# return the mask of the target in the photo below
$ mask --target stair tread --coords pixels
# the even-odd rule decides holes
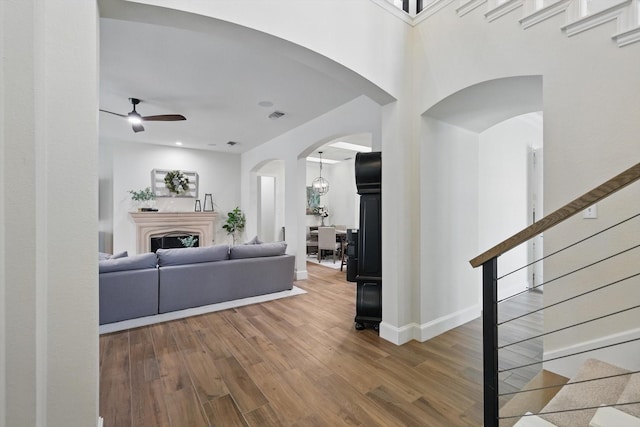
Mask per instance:
[[[616,404],[629,380],[629,376],[621,376],[603,379],[598,379],[604,376],[618,375],[631,372],[627,370],[596,359],[587,359],[575,375],[556,395],[544,408],[541,412],[563,411],[569,409],[579,409],[585,407],[596,407],[604,404],[609,405]],[[588,409],[539,416],[561,427],[578,425],[587,426],[596,413],[596,409]],[[590,380],[595,378],[595,381],[573,384],[580,381]]]

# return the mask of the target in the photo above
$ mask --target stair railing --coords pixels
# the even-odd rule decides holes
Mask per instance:
[[[474,268],[482,266],[483,320],[483,369],[484,391],[484,427],[498,427],[504,418],[517,418],[514,416],[500,417],[500,401],[517,393],[501,393],[499,389],[500,385],[500,376],[516,370],[566,357],[601,349],[602,347],[574,353],[566,354],[550,359],[522,364],[518,366],[500,367],[500,350],[530,340],[540,340],[546,336],[631,310],[638,309],[640,305],[636,305],[620,311],[611,313],[554,330],[547,331],[524,339],[508,337],[513,341],[505,344],[499,335],[499,328],[505,321],[501,323],[499,319],[499,307],[513,297],[499,300],[498,293],[499,280],[514,272],[512,271],[500,277],[498,273],[498,257],[546,231],[550,230],[566,220],[590,207],[640,179],[640,162],[599,186],[548,215],[516,234],[469,261]],[[529,267],[538,262],[547,261],[554,256],[602,233],[609,233],[613,229],[634,220],[640,220],[640,211],[612,226],[597,232],[516,270]],[[636,243],[623,251],[606,256],[602,259],[586,265],[522,292],[523,293],[534,291],[539,287],[584,270],[633,250],[638,250],[640,244]],[[510,318],[507,322],[543,312],[551,306],[551,304]],[[639,272],[628,277],[597,287],[596,291],[610,287],[626,280],[640,276]],[[579,298],[593,290],[581,294],[572,295],[552,304],[554,306]],[[628,343],[625,341],[608,345],[612,346]],[[578,408],[581,410],[594,408]]]

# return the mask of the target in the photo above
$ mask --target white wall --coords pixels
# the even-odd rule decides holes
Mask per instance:
[[[273,177],[275,181],[275,216],[274,220],[275,234],[273,238],[277,241],[286,240],[286,229],[285,232],[285,236],[282,235],[282,229],[285,224],[284,212],[285,202],[285,195],[284,191],[285,185],[285,173],[284,162],[278,160],[274,160],[268,162],[260,167],[257,173],[257,176],[264,176]],[[246,210],[245,215],[249,218],[256,217],[257,212],[253,212],[250,210]],[[251,240],[252,235],[246,237]],[[261,239],[264,236],[258,235]],[[256,193],[255,197],[258,197]]]
[[[479,196],[478,241],[480,252],[487,250],[530,225],[529,216],[529,148],[542,146],[542,126],[531,125],[536,121],[528,120],[527,116],[538,114],[530,112],[528,115],[520,116],[507,120],[491,127],[479,135]],[[529,255],[527,245],[523,244],[499,258],[499,277],[527,264]],[[526,290],[528,283],[527,268],[506,277],[499,284],[499,299]]]
[[[214,210],[219,213],[216,229],[215,243],[231,243],[231,239],[221,227],[226,219],[227,212],[240,205],[240,155],[144,144],[113,142],[101,142],[111,146],[112,160],[107,157],[100,160],[112,164],[113,226],[113,253],[126,250],[130,253],[135,253],[136,247],[135,225],[128,213],[136,209],[128,191],[142,189],[151,185],[151,169],[175,169],[198,172],[199,176],[199,190],[198,197],[204,204],[204,195],[211,192],[214,204]],[[178,211],[193,212],[195,207],[195,198],[158,198],[155,203],[160,211]],[[101,154],[108,155],[108,150],[102,150]],[[101,203],[108,203],[108,200],[104,201],[101,195]]]
[[[98,150],[97,13],[95,1],[75,2],[72,8],[65,2],[24,0],[17,2],[0,2],[0,49],[2,53],[0,72],[0,265],[0,426],[57,426],[80,427],[95,426],[98,418],[98,323],[97,232]]]
[[[359,197],[355,183],[355,170],[354,172],[355,152],[352,160],[344,160],[339,163],[333,164],[323,164],[323,177],[328,180],[330,186],[330,190],[327,194],[320,197],[320,204],[328,209],[329,215],[325,220],[325,225],[336,224],[346,225],[349,228],[358,228],[359,218]],[[307,162],[306,173],[306,185],[310,187],[312,182],[319,174],[319,163],[313,162]],[[321,224],[321,220],[319,216],[313,215],[306,215],[306,225],[311,226],[316,226]]]
[[[420,298],[419,317],[415,320],[418,330],[414,331],[413,338],[423,341],[480,315],[478,279],[478,273],[468,266],[468,260],[478,252],[478,232],[479,198],[478,177],[479,139],[478,134],[431,118],[425,118],[425,135],[420,156],[421,182],[420,214],[421,218],[420,255],[422,262],[420,281]]]
[[[276,203],[275,178],[271,176],[263,176],[259,176],[258,186],[260,196],[258,200],[259,216],[258,233],[261,237],[262,241],[271,242],[276,241],[275,230],[275,205]]]
[[[344,160],[337,164],[332,165],[328,179],[331,184],[330,199],[331,210],[330,223],[346,225],[349,228],[359,228],[359,202],[360,196],[358,195],[355,180],[355,152],[351,160]]]

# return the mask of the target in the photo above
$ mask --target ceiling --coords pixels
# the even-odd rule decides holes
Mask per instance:
[[[109,4],[109,8],[101,8],[100,31],[100,109],[125,114],[132,110],[128,97],[142,100],[136,110],[143,116],[166,114],[183,114],[188,120],[175,122],[144,122],[145,132],[134,133],[127,119],[99,112],[100,140],[144,143],[174,146],[179,140],[183,147],[234,153],[242,153],[270,140],[361,95],[362,91],[321,70],[313,68],[280,49],[265,49],[263,44],[251,41],[270,38],[272,43],[288,44],[273,37],[236,26],[229,32],[229,23],[219,23],[226,31],[208,31],[190,30],[184,19],[180,20],[180,28],[126,18],[111,10],[123,2],[106,0],[101,5]],[[323,158],[343,159],[354,155],[349,151],[326,149]],[[362,135],[352,137],[355,143],[371,146],[370,138]],[[267,117],[276,110],[285,113],[279,120]],[[207,20],[209,27],[215,26],[218,21]],[[234,146],[227,145],[229,141],[237,142]]]

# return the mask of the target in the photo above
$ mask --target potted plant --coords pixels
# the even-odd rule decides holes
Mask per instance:
[[[232,236],[234,246],[235,245],[237,234],[242,233],[245,227],[246,223],[246,219],[244,213],[237,207],[230,212],[228,212],[226,222],[222,228],[226,230],[228,234]]]
[[[131,195],[131,199],[139,204],[138,211],[148,211],[153,210],[150,203],[156,199],[156,194],[152,191],[150,187],[146,187],[145,189],[136,191],[134,190],[128,190]]]
[[[198,242],[198,238],[193,235],[186,236],[188,237],[182,238],[178,237],[178,239],[184,247],[194,247],[197,242]]]
[[[319,206],[314,209],[314,214],[321,217],[321,226],[325,226],[324,220],[329,216],[329,212],[327,208],[323,206]]]

